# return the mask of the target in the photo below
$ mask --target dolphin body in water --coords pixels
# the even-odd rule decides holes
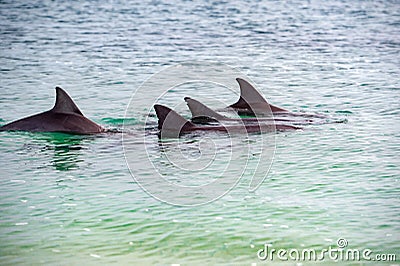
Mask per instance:
[[[214,122],[227,121],[248,123],[271,122],[269,123],[276,122],[291,123],[299,125],[302,124],[309,124],[313,122],[312,120],[308,119],[292,117],[290,118],[286,117],[280,118],[273,117],[271,112],[269,116],[265,117],[249,118],[250,117],[242,118],[233,118],[227,117],[218,113],[202,103],[194,99],[189,97],[184,98],[192,114],[192,122],[201,124],[204,123]]]
[[[156,104],[154,107],[156,114],[158,118],[158,128],[160,132],[161,137],[165,137],[169,138],[178,137],[183,134],[192,132],[197,131],[213,131],[217,132],[238,133],[274,132],[276,130],[280,131],[287,130],[293,130],[302,129],[299,127],[288,125],[277,125],[273,123],[257,123],[247,124],[243,123],[239,124],[215,125],[201,126],[197,125],[186,119],[177,113],[173,110],[165,106]]]
[[[0,131],[19,131],[42,132],[61,132],[75,134],[93,134],[105,132],[104,128],[85,117],[67,93],[61,87],[56,87],[56,101],[54,107],[50,110],[24,118],[10,123],[0,127]]]
[[[272,111],[273,116],[294,116],[307,117],[326,118],[325,116],[317,114],[298,113],[294,113],[287,110],[271,104],[267,102],[267,101],[250,83],[243,79],[237,78],[237,82],[239,83],[240,91],[240,96],[239,100],[235,103],[227,107],[231,108],[237,111],[239,115],[246,115],[255,116],[253,115],[261,116],[265,115],[270,116]]]

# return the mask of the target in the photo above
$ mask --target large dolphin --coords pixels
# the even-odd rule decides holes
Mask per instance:
[[[269,116],[271,117],[267,117],[249,118],[250,117],[242,118],[233,118],[227,117],[218,113],[202,103],[194,99],[189,97],[184,98],[192,114],[192,122],[197,123],[203,123],[221,121],[233,121],[247,123],[270,122],[290,122],[296,124],[309,124],[313,122],[312,120],[308,119],[292,117],[290,119],[287,117],[280,118]]]
[[[265,115],[270,116],[272,111],[274,115],[285,116],[295,116],[308,117],[327,118],[323,115],[316,114],[298,113],[294,113],[282,108],[278,107],[267,102],[267,101],[250,83],[243,79],[237,78],[237,82],[239,83],[240,91],[240,97],[238,101],[227,108],[232,108],[236,110],[241,115]]]
[[[196,131],[212,131],[233,133],[238,132],[250,133],[257,132],[272,132],[276,130],[280,131],[287,130],[296,130],[301,128],[295,126],[287,125],[283,125],[271,123],[262,123],[244,124],[244,123],[232,125],[233,124],[225,125],[215,125],[201,126],[197,125],[186,119],[177,113],[173,110],[165,106],[156,104],[154,107],[156,114],[158,118],[158,127],[160,131],[161,137],[179,137],[181,134]]]
[[[0,127],[0,131],[20,131],[43,132],[60,132],[76,134],[93,134],[105,132],[104,128],[85,117],[67,93],[59,87],[56,87],[56,101],[54,107],[50,110],[15,121]]]

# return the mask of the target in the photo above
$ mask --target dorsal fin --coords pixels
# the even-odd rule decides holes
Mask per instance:
[[[185,97],[184,99],[186,102],[192,114],[192,118],[198,117],[202,117],[206,116],[209,117],[214,118],[217,120],[226,120],[227,118],[222,115],[219,114],[200,102],[189,97]]]
[[[189,121],[177,113],[173,110],[165,106],[156,104],[154,107],[156,114],[158,118],[158,127],[161,131],[161,135],[165,137],[178,137],[181,132],[187,131],[191,129],[197,127],[193,123]]]
[[[287,112],[287,110],[278,107],[268,103],[266,99],[248,82],[246,80],[239,78],[236,79],[239,84],[240,88],[240,96],[239,101],[229,107],[235,108],[246,109],[252,109],[256,111],[267,111],[267,112],[271,109],[272,112]]]
[[[239,84],[240,88],[240,94],[241,98],[245,100],[248,104],[259,103],[264,103],[268,104],[268,103],[264,97],[248,82],[246,80],[239,78],[236,79]]]
[[[70,97],[62,88],[58,87],[56,87],[56,101],[54,106],[51,111],[58,113],[71,113],[81,115],[83,116],[82,112],[81,112],[77,106]]]

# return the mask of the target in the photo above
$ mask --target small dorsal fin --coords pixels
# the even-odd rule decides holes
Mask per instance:
[[[189,97],[185,97],[184,99],[186,102],[192,114],[193,118],[197,117],[201,117],[205,116],[209,117],[214,118],[217,120],[226,120],[227,118],[222,115],[219,114],[200,102]]]
[[[58,113],[71,113],[81,115],[83,116],[82,112],[79,109],[68,94],[61,88],[60,87],[56,87],[56,101],[54,106],[51,111]]]
[[[158,128],[160,129],[161,133],[164,137],[179,137],[180,133],[188,130],[195,127],[195,125],[177,113],[173,110],[165,106],[156,104],[154,107],[156,114],[158,118]]]

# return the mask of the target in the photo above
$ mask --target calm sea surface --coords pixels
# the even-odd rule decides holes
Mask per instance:
[[[247,190],[252,171],[246,172],[238,186],[221,199],[196,207],[178,207],[158,201],[142,190],[131,176],[125,160],[121,134],[107,134],[100,136],[72,136],[61,134],[0,132],[0,265],[172,265],[264,265],[270,262],[257,259],[257,251],[267,244],[276,249],[311,248],[319,250],[337,246],[337,239],[344,238],[348,243],[348,248],[373,250],[371,257],[379,253],[400,255],[400,166],[400,1],[327,1],[257,1],[249,3],[234,1],[85,1],[0,1],[0,124],[52,108],[56,85],[66,89],[86,116],[108,128],[121,129],[129,100],[136,89],[154,74],[177,63],[197,60],[222,63],[236,68],[250,78],[270,102],[290,110],[324,114],[348,123],[329,123],[307,126],[301,131],[275,134],[276,148],[274,160],[267,178],[255,193]],[[144,117],[138,114],[125,119],[132,147],[146,134],[153,161],[162,165],[163,153],[154,129],[142,130]],[[233,104],[238,96],[222,90],[192,89],[184,92],[195,98],[222,99]],[[196,181],[213,177],[218,171],[195,172],[188,176],[180,176],[167,165],[164,170],[167,176],[175,180]],[[169,105],[182,104],[181,114],[187,115],[180,90],[168,94],[166,101]],[[151,176],[151,170],[142,168],[140,156],[130,166]],[[194,135],[182,138],[190,146],[202,137]],[[250,136],[251,149],[257,149],[257,136]],[[209,135],[224,145],[224,134]],[[292,265],[297,262],[274,259],[275,263]],[[234,136],[233,145],[239,145],[241,136]],[[146,98],[132,99],[150,105]],[[329,265],[334,263],[328,258],[323,262]],[[224,106],[210,104],[216,109]],[[175,144],[166,142],[173,150]]]

